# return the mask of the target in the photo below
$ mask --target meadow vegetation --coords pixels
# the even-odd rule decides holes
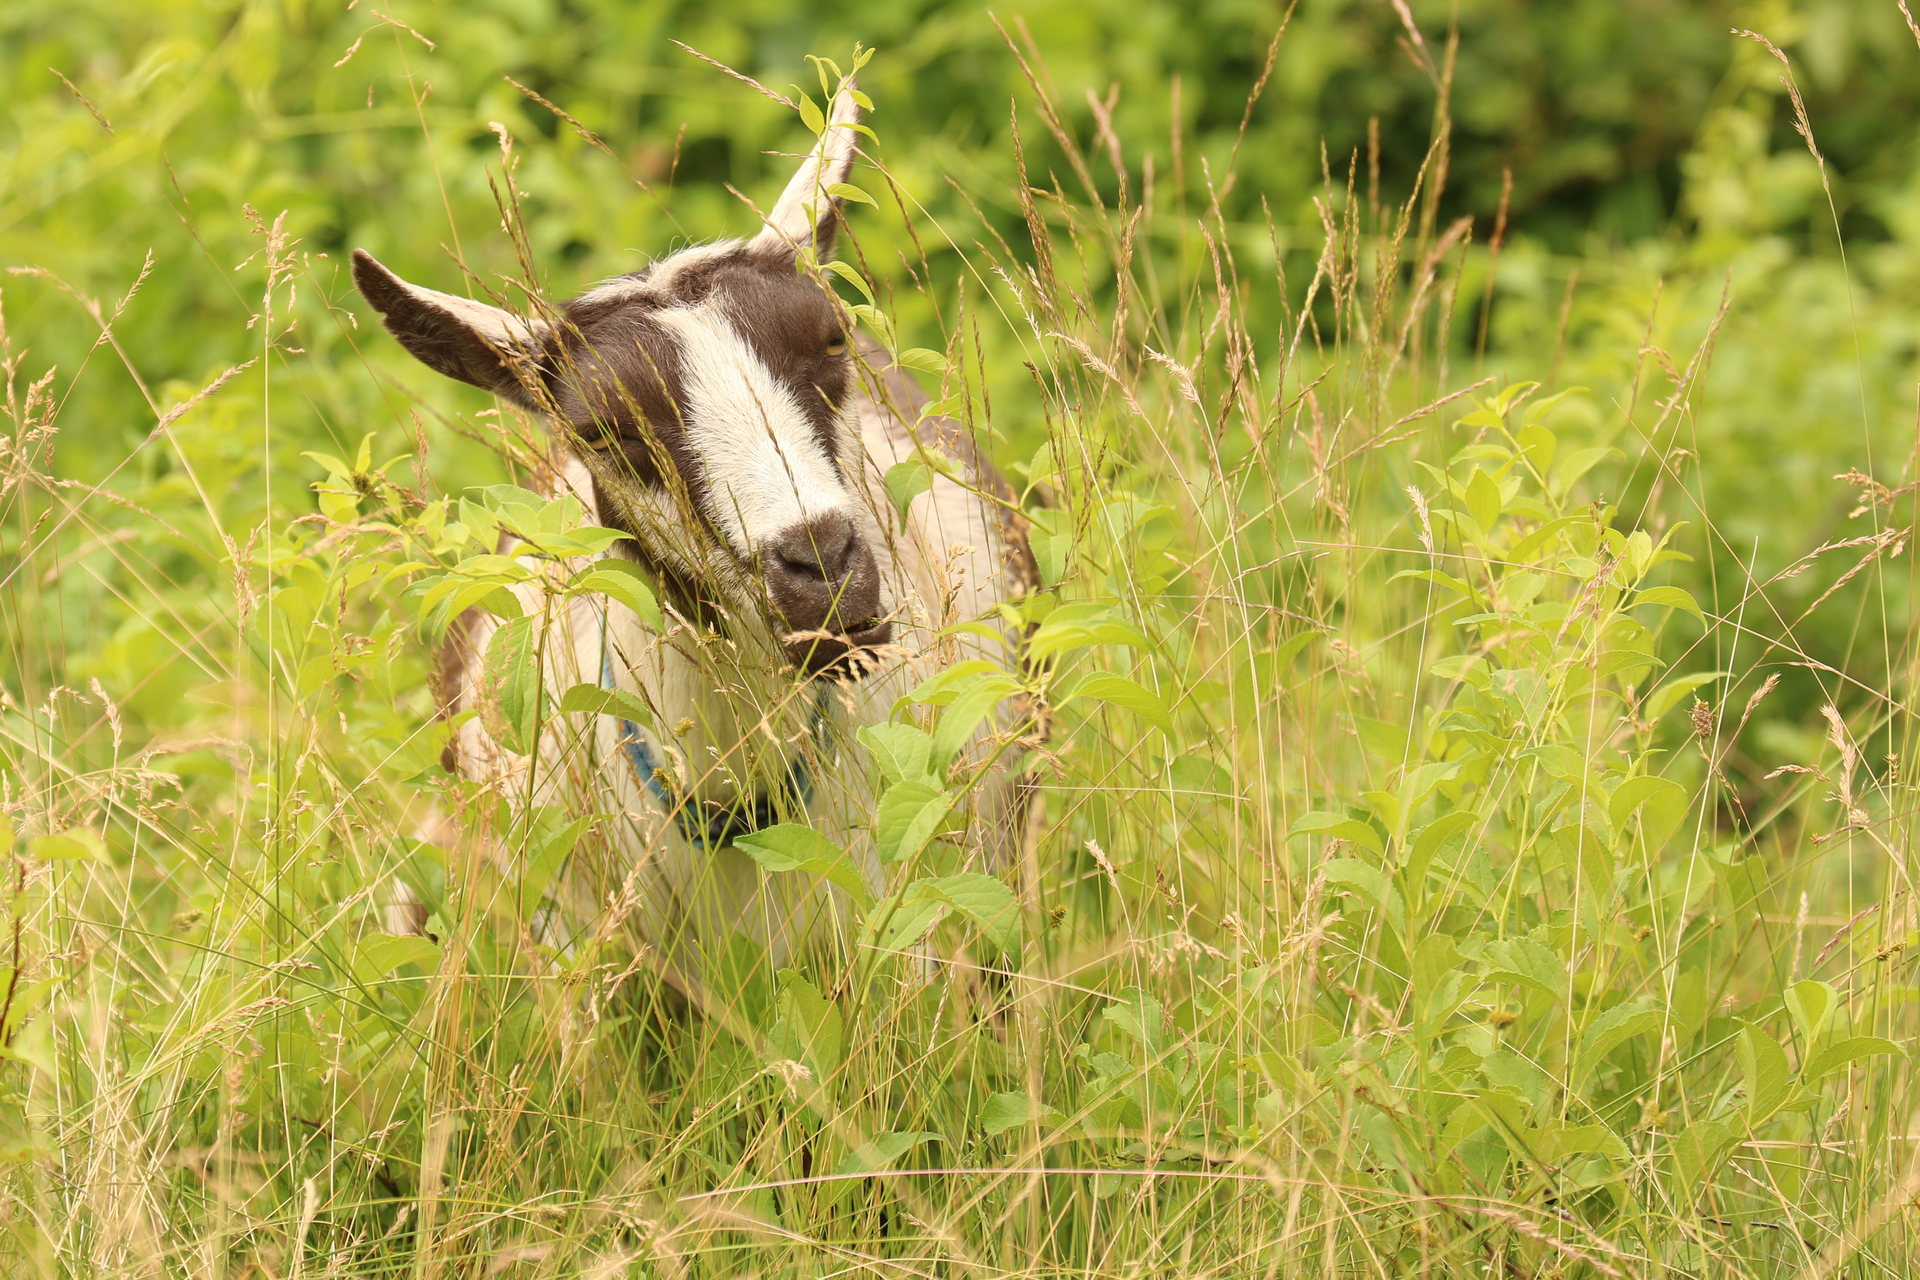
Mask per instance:
[[[4,12],[0,479],[0,1258],[27,1276],[1696,1276],[1912,1274],[1914,974],[1912,547],[1920,263],[1910,92],[1920,40],[1892,5],[1577,4],[1555,22],[1513,5],[1327,4],[841,7],[827,23],[765,7],[474,5],[23,6]],[[691,1007],[620,937],[618,896],[590,937],[551,946],[540,907],[567,861],[605,851],[610,815],[521,809],[442,770],[430,645],[459,607],[500,607],[502,525],[558,554],[592,553],[612,537],[527,491],[550,446],[534,420],[419,369],[380,331],[341,268],[356,245],[435,288],[560,299],[682,242],[750,230],[859,39],[880,48],[859,79],[876,106],[834,287],[1015,481],[1047,587],[1008,608],[1030,644],[926,684],[837,760],[885,781],[873,832],[894,876],[878,901],[797,821],[752,841],[767,876],[822,876],[852,891],[859,921],[838,947],[777,970],[745,943],[714,944]],[[1029,772],[1038,798],[1011,865],[990,866],[966,799],[995,767]],[[509,645],[492,714],[520,741],[597,702],[544,703]],[[380,908],[396,874],[421,889],[429,937],[388,936]],[[1047,709],[977,753],[959,747],[1000,703]],[[627,592],[646,615],[645,587],[604,573],[550,590]],[[943,461],[933,454],[886,477],[904,499]]]

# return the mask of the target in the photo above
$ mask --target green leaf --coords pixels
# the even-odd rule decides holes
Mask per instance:
[[[1484,470],[1476,467],[1465,488],[1464,497],[1468,512],[1484,530],[1490,530],[1501,514],[1503,507],[1499,486]]]
[[[920,881],[916,881],[898,893],[880,901],[865,917],[865,932],[876,949],[885,952],[898,951],[915,943],[951,911],[951,904],[938,896],[919,896]]]
[[[875,301],[872,290],[862,274],[852,265],[843,261],[836,260],[820,264],[823,270],[834,274],[852,284],[865,298],[868,304],[872,305]]]
[[[1809,979],[1795,983],[1783,993],[1783,1001],[1789,1013],[1798,1025],[1808,1046],[1814,1042],[1836,1004],[1834,989],[1824,983]]]
[[[848,183],[841,182],[828,184],[825,189],[829,195],[843,199],[877,207],[876,203],[870,195],[860,188]]]
[[[981,1114],[981,1127],[989,1136],[997,1136],[1017,1127],[1033,1123],[1050,1123],[1058,1120],[1059,1114],[1037,1102],[1025,1093],[999,1093],[989,1098]]]
[[[871,907],[871,891],[865,878],[844,850],[811,828],[794,824],[780,824],[736,837],[733,846],[746,854],[765,870],[772,873],[799,871],[818,877],[843,890],[863,914]]]
[[[1569,994],[1569,982],[1565,965],[1559,955],[1550,948],[1529,938],[1522,937],[1488,944],[1484,951],[1489,968],[1484,976],[1486,981],[1509,982],[1529,986],[1564,1004]]]
[[[1633,606],[1653,605],[1679,608],[1693,616],[1704,625],[1708,621],[1691,594],[1678,587],[1670,586],[1659,586],[1640,591],[1633,601]]]
[[[780,987],[775,1006],[775,1026],[767,1034],[766,1053],[771,1060],[802,1061],[812,1069],[815,1082],[822,1085],[840,1064],[842,1048],[842,1015],[835,1005],[795,970],[783,969],[778,976]]]
[[[653,632],[665,631],[665,621],[659,606],[657,589],[651,578],[638,566],[624,559],[609,556],[601,559],[575,575],[568,583],[568,591],[598,591],[633,611]]]
[[[1785,1100],[1790,1090],[1790,1071],[1786,1055],[1781,1046],[1757,1027],[1749,1026],[1742,1033],[1735,1046],[1736,1055],[1745,1083],[1747,1098],[1746,1109],[1749,1123],[1758,1126],[1773,1114]]]
[[[1322,865],[1321,872],[1329,883],[1348,886],[1375,904],[1384,908],[1388,906],[1390,889],[1386,873],[1379,868],[1357,859],[1344,858],[1332,860]]]
[[[535,628],[540,618],[523,617],[504,624],[495,633],[487,647],[485,665],[506,730],[505,747],[523,756],[531,752],[543,711],[538,639]]]
[[[1073,565],[1073,536],[1070,529],[1051,533],[1033,533],[1029,540],[1043,584],[1050,586],[1061,582]]]
[[[928,782],[908,780],[894,784],[882,797],[876,811],[874,829],[876,844],[882,861],[893,864],[908,861],[922,850],[941,826],[953,802],[953,796]]]
[[[1305,834],[1320,834],[1332,838],[1349,840],[1378,854],[1384,853],[1384,845],[1377,831],[1369,824],[1341,813],[1313,812],[1302,816],[1288,832],[1288,838]]]
[[[1128,987],[1102,1011],[1106,1020],[1132,1039],[1150,1054],[1156,1055],[1165,1047],[1165,1027],[1164,1006],[1149,993],[1138,987]]]
[[[916,497],[927,492],[931,486],[932,471],[925,462],[918,459],[911,459],[890,466],[884,475],[884,483],[888,496],[900,518],[902,531],[906,528],[909,507]]]
[[[845,1157],[836,1168],[836,1175],[846,1175],[881,1172],[889,1168],[909,1151],[929,1141],[945,1141],[940,1134],[932,1132],[891,1132],[878,1134]]]
[[[1686,789],[1673,781],[1661,777],[1641,776],[1628,779],[1620,784],[1609,800],[1609,816],[1616,834],[1624,832],[1626,821],[1637,811],[1641,811],[1641,831],[1649,854],[1657,853],[1685,817],[1691,797]]]
[[[1081,680],[1061,699],[1061,703],[1081,698],[1092,698],[1135,713],[1170,737],[1175,736],[1172,720],[1159,696],[1133,680],[1112,673],[1094,673]]]
[[[1579,1052],[1576,1080],[1581,1080],[1614,1049],[1627,1040],[1659,1028],[1663,1023],[1665,1015],[1661,1010],[1642,1003],[1618,1005],[1600,1014],[1585,1031]]]
[[[1015,950],[1014,938],[1019,922],[1018,904],[1011,890],[1001,881],[991,876],[977,873],[964,873],[919,881],[919,896],[931,896],[946,902],[973,920],[987,940],[1001,951],[1010,954]]]
[[[107,861],[107,850],[104,841],[95,833],[82,827],[74,827],[60,833],[31,838],[27,844],[30,858],[44,861],[80,859],[98,861]]]
[[[944,770],[971,740],[977,728],[1001,701],[1022,689],[1021,682],[1009,674],[997,671],[976,673],[956,687],[955,696],[942,712],[933,737],[933,764],[937,770]]]
[[[560,712],[617,716],[651,730],[656,727],[650,708],[635,694],[622,690],[602,688],[596,685],[581,683],[570,687],[563,696],[559,706]]]
[[[1877,1055],[1892,1055],[1905,1058],[1905,1051],[1896,1042],[1879,1037],[1862,1036],[1842,1039],[1819,1050],[1804,1064],[1801,1073],[1801,1081],[1810,1085],[1837,1070],[1865,1057]]]
[[[353,953],[352,970],[361,983],[371,983],[384,977],[403,965],[412,964],[428,971],[437,969],[441,948],[429,939],[418,935],[401,936],[377,934],[362,938]]]
[[[1735,1141],[1740,1131],[1733,1121],[1695,1120],[1669,1137],[1669,1149],[1672,1155],[1674,1173],[1679,1183],[1681,1201],[1687,1204],[1717,1164],[1719,1155]]]
[[[0,856],[5,855],[12,847],[15,837],[15,830],[12,823],[4,815],[0,815]]]
[[[895,357],[895,363],[900,366],[937,374],[944,373],[947,367],[946,357],[940,352],[925,348],[914,347],[903,350]]]
[[[826,121],[819,107],[815,105],[809,97],[801,93],[797,98],[795,104],[803,122],[810,131],[817,136],[823,133],[826,127]]]
[[[969,659],[955,664],[950,668],[923,681],[901,699],[901,704],[917,703],[935,706],[946,706],[955,699],[964,683],[976,673],[1002,670],[998,666],[983,659]]]
[[[1608,447],[1595,447],[1572,452],[1562,459],[1552,475],[1550,486],[1554,492],[1563,494],[1569,491],[1577,481],[1609,454],[1618,454],[1619,450]]]
[[[1682,698],[1703,686],[1725,677],[1732,676],[1732,672],[1721,671],[1692,673],[1669,681],[1647,696],[1642,705],[1640,713],[1642,719],[1648,722],[1658,721]]]
[[[1029,661],[1036,662],[1057,653],[1080,649],[1100,644],[1115,644],[1150,650],[1153,644],[1142,631],[1111,606],[1084,603],[1065,605],[1053,610],[1028,639],[1025,652]]]
[[[889,784],[907,781],[935,783],[930,765],[934,743],[923,731],[909,724],[897,723],[865,725],[856,734],[857,739],[867,750]]]

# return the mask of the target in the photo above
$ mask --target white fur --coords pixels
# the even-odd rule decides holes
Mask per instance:
[[[659,311],[654,319],[679,339],[684,416],[690,445],[704,467],[711,494],[711,512],[737,555],[750,560],[769,537],[828,513],[851,514],[851,497],[793,395],[774,378],[714,302]]]

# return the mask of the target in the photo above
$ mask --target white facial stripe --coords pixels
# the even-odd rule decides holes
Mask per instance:
[[[713,515],[737,554],[750,557],[767,538],[830,511],[851,511],[851,498],[800,406],[713,304],[660,311],[655,318],[679,339],[684,414],[689,445],[706,470]]]

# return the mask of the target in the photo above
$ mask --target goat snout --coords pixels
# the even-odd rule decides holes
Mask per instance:
[[[880,579],[873,552],[847,515],[835,511],[789,527],[763,545],[763,568],[770,601],[785,631],[803,636],[787,645],[792,660],[810,675],[822,671],[853,649],[884,644],[891,638],[891,624],[880,619]]]

